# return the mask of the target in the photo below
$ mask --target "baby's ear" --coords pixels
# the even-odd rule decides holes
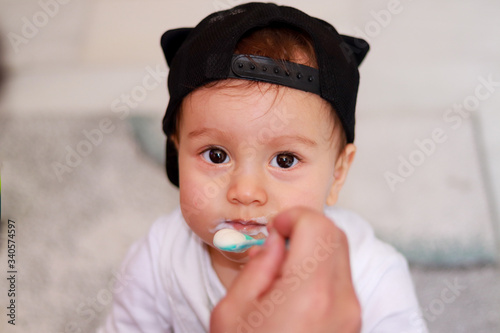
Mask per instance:
[[[163,50],[167,63],[170,67],[172,61],[175,55],[183,43],[190,32],[191,32],[192,28],[180,28],[176,29],[169,30],[164,33],[161,38],[161,46]]]
[[[339,195],[340,191],[344,184],[349,170],[354,158],[356,151],[356,147],[352,144],[347,144],[343,151],[339,155],[335,164],[334,176],[334,180],[332,185],[328,196],[326,202],[327,205],[332,206],[337,202]]]
[[[174,146],[178,151],[179,148],[179,142],[178,135],[176,133],[169,135],[169,140]]]

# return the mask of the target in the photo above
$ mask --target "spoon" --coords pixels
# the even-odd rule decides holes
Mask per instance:
[[[250,236],[237,231],[232,229],[221,229],[214,235],[213,242],[214,246],[223,251],[232,252],[244,252],[249,248],[256,245],[263,245],[265,241],[265,238],[261,239],[256,239]]]

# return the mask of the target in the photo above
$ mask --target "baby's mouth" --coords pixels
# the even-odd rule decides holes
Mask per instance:
[[[225,220],[217,225],[213,232],[223,229],[229,228],[251,236],[256,236],[260,234],[264,237],[268,237],[268,232],[266,227],[266,223],[258,221],[252,220],[243,220],[237,219],[235,220]],[[260,238],[259,236],[255,238]]]
[[[265,227],[265,224],[254,222],[256,221],[249,220],[251,221],[239,220],[229,220],[224,223],[226,223],[233,226],[234,229],[238,231],[242,231],[251,230],[257,228]]]

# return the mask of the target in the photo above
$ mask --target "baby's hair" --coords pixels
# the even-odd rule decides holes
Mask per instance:
[[[280,25],[271,25],[271,26],[253,29],[246,33],[239,41],[234,52],[236,54],[247,54],[267,57],[277,60],[278,65],[280,61],[288,61],[304,65],[315,68],[319,68],[312,40],[309,35],[301,31],[291,27]],[[346,136],[336,112],[333,108],[330,103],[324,103],[328,105],[333,122],[333,128],[330,139],[335,139],[338,149],[338,154],[343,151],[347,143]],[[244,80],[238,80],[238,83],[232,82],[235,80],[224,80],[207,83],[204,87],[209,88],[215,87],[219,88],[236,86],[239,87],[243,86],[250,87],[256,85],[262,86],[262,82],[258,81]],[[177,112],[177,131],[182,112]],[[267,86],[268,89],[279,88],[279,86]]]
[[[318,65],[314,49],[311,38],[305,33],[290,27],[280,26],[278,25],[261,28],[252,29],[244,35],[238,43],[236,47],[235,53],[256,55],[268,57],[274,59],[294,62],[318,69]]]

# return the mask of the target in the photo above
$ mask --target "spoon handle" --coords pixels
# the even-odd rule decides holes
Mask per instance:
[[[264,244],[265,240],[266,239],[251,239],[253,240],[248,240],[235,246],[229,251],[238,252],[242,252],[249,248],[253,246],[259,246]]]

